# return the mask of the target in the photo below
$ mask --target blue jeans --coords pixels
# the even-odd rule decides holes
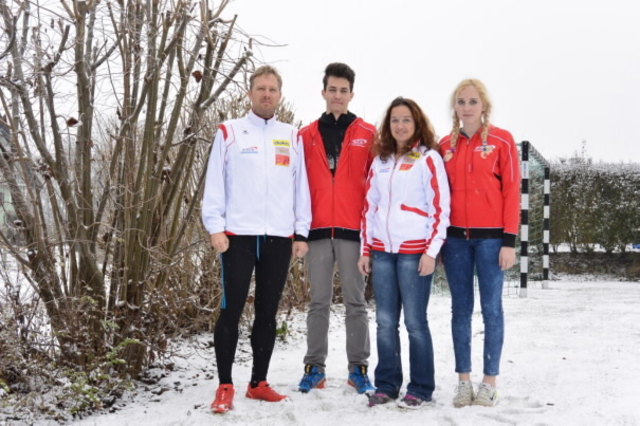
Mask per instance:
[[[407,392],[423,399],[429,401],[435,388],[433,345],[427,319],[427,308],[430,294],[432,275],[422,276],[418,275],[419,254],[397,254],[372,251],[372,273],[376,304],[377,339],[378,362],[375,372],[375,384],[378,392],[382,392],[393,398],[397,398],[403,381],[399,332],[399,321],[401,309],[404,309],[404,321],[409,337],[410,381],[407,387]]]
[[[494,376],[498,375],[504,336],[504,319],[502,303],[502,294],[504,274],[499,265],[499,253],[502,246],[502,239],[468,239],[448,237],[443,249],[444,264],[452,300],[452,331],[457,373],[471,373],[471,342],[472,330],[471,325],[474,306],[474,267],[477,272],[481,307],[484,324],[484,350],[483,354],[484,366],[483,375]]]

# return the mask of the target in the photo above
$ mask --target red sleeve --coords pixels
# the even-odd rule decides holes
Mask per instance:
[[[503,136],[507,143],[503,145],[504,149],[500,153],[500,164],[502,180],[503,212],[504,228],[504,232],[509,234],[518,235],[520,222],[521,179],[519,155],[517,147],[511,134],[505,131]]]

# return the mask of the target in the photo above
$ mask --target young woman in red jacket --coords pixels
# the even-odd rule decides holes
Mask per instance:
[[[456,407],[471,405],[494,406],[497,399],[496,385],[504,336],[504,321],[502,303],[504,272],[516,263],[515,243],[520,220],[520,172],[517,148],[511,133],[490,124],[491,104],[484,84],[477,79],[466,79],[459,84],[452,95],[453,131],[439,143],[451,189],[451,225],[448,229],[446,242],[443,248],[443,259],[452,299],[452,335],[459,382],[453,402]],[[474,270],[476,271],[484,326],[483,378],[475,395],[471,380],[471,321],[474,305]]]

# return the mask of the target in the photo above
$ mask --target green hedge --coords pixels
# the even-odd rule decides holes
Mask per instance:
[[[551,164],[551,243],[555,248],[559,244],[568,243],[572,252],[582,251],[591,252],[599,245],[607,252],[620,251],[625,253],[629,244],[640,243],[640,164],[606,163],[595,163],[585,158],[576,158],[566,161],[561,161]]]

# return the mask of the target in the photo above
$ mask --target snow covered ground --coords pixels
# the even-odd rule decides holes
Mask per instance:
[[[155,385],[149,385],[147,391],[125,397],[116,412],[90,416],[76,423],[83,425],[342,425],[409,425],[426,424],[467,425],[500,424],[536,425],[549,424],[560,425],[640,425],[640,364],[640,282],[587,281],[574,278],[550,282],[550,289],[542,290],[538,284],[529,289],[528,298],[518,298],[514,291],[505,295],[506,334],[499,388],[501,400],[495,408],[475,407],[453,408],[451,401],[456,382],[450,330],[450,300],[447,294],[433,294],[429,307],[429,319],[435,347],[437,387],[432,405],[418,411],[402,410],[392,405],[368,408],[365,396],[357,395],[346,383],[346,363],[342,306],[336,306],[332,315],[327,373],[329,388],[302,394],[295,390],[302,373],[302,361],[305,351],[304,314],[295,314],[290,320],[290,333],[285,342],[277,342],[268,379],[274,388],[289,395],[291,399],[284,403],[269,403],[250,400],[243,396],[250,374],[250,350],[245,337],[239,347],[234,375],[237,391],[234,410],[224,415],[210,414],[209,406],[217,386],[211,335],[204,335],[181,343],[181,351],[187,357],[174,359],[176,369]],[[480,380],[481,363],[482,319],[477,311],[474,317],[474,381]],[[370,309],[372,344],[371,373],[376,364],[374,311]],[[402,327],[405,377],[408,373],[408,344],[405,331]]]

